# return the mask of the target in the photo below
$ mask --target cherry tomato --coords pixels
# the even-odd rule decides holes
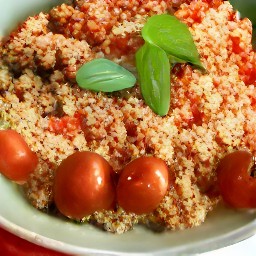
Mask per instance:
[[[113,180],[113,170],[107,161],[102,157],[96,153],[90,152],[76,152],[62,161],[59,167],[57,168],[54,183],[54,199],[57,207],[62,214],[70,218],[79,220],[97,211],[110,209],[113,205],[115,198],[115,188]]]
[[[224,201],[231,206],[237,208],[256,208],[256,179],[250,175],[254,164],[252,155],[246,151],[236,151],[227,155],[222,159],[221,159],[217,168],[217,178],[219,189]]]
[[[168,169],[166,163],[162,160],[158,158],[150,156],[142,156],[129,163],[122,171],[118,181],[117,188],[117,199],[118,203],[124,210],[128,212],[132,212],[138,214],[150,213],[159,205],[161,201],[164,197],[167,191],[169,184],[169,176]]]
[[[17,132],[13,130],[1,130],[0,133],[0,172],[5,176],[11,180],[21,184],[27,181],[29,176],[35,169],[38,163],[38,159],[35,153],[31,151],[27,144],[21,135]]]

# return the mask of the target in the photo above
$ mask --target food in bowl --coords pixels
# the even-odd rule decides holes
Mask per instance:
[[[3,130],[10,129],[21,135],[31,152],[37,155],[38,164],[22,186],[29,202],[38,209],[90,223],[114,233],[123,233],[133,228],[137,223],[141,223],[156,231],[165,229],[174,230],[190,228],[200,225],[221,199],[217,171],[220,160],[231,153],[245,151],[253,157],[256,148],[254,127],[256,123],[255,94],[255,54],[251,45],[252,26],[248,19],[239,19],[229,2],[220,0],[212,1],[203,0],[193,1],[77,1],[57,6],[49,12],[30,17],[6,38],[2,40],[1,51],[0,89],[1,125]],[[187,25],[200,56],[200,60],[205,70],[177,60],[170,73],[170,104],[167,114],[160,116],[146,103],[138,80],[133,87],[114,92],[99,92],[83,89],[77,85],[76,74],[83,65],[95,59],[107,59],[120,65],[137,77],[136,55],[144,44],[141,32],[149,17],[166,13],[173,15]],[[139,169],[146,164],[145,170]],[[17,182],[24,182],[24,177]]]

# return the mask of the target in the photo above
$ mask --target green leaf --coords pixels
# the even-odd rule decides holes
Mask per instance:
[[[171,64],[182,63],[186,63],[186,61],[180,59],[171,55],[168,55],[169,60]]]
[[[188,28],[185,24],[180,21],[174,16],[166,14],[161,15],[156,15],[149,18],[144,26],[142,30],[142,36],[146,42],[148,42],[157,46],[164,50],[168,54],[174,57],[184,61],[189,62],[199,67],[204,69],[204,68],[200,60],[199,54],[196,47],[191,34]]]
[[[124,89],[129,88],[135,85],[136,79],[134,75],[130,72],[121,66],[109,60],[102,58],[98,58],[100,59],[95,59],[83,65],[77,72],[76,76],[76,80],[80,88],[96,91],[109,92],[118,91]]]
[[[247,17],[251,21],[253,25],[256,25],[256,14],[255,16],[256,10],[256,1],[254,0],[242,0],[244,1],[238,0],[229,0],[233,7],[238,10],[242,17],[243,18]]]
[[[156,46],[150,44],[146,42],[139,50],[136,54],[136,63],[140,84],[141,92],[144,99],[147,105],[156,113],[161,116],[167,115],[170,105],[170,63],[167,55],[164,50]]]

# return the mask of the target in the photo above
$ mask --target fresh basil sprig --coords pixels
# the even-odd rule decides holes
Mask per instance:
[[[161,116],[167,115],[170,105],[170,90],[171,83],[170,78],[171,66],[177,63],[184,63],[188,62],[200,68],[204,69],[199,57],[199,55],[191,34],[187,26],[181,22],[175,17],[167,14],[151,16],[147,21],[142,30],[142,36],[145,41],[145,43],[136,54],[136,63],[142,95],[145,101],[155,113]]]
[[[121,66],[109,60],[102,58],[98,58],[100,59],[95,59],[83,65],[77,72],[76,76],[76,80],[80,88],[96,91],[109,92],[118,91],[124,89],[129,88],[135,85],[136,79],[134,75],[130,72]]]
[[[142,36],[145,41],[145,43],[136,54],[136,65],[138,73],[141,91],[145,101],[154,112],[162,116],[168,113],[170,105],[170,90],[171,84],[170,77],[171,67],[177,63],[184,63],[188,62],[204,70],[204,68],[202,64],[191,34],[187,26],[175,17],[167,14],[153,16],[148,19],[142,30]],[[79,86],[84,89],[88,89],[94,91],[111,92],[129,88],[135,85],[136,79],[134,75],[124,68],[113,62],[103,58],[93,60],[85,64],[77,71],[76,80]]]
[[[161,116],[167,115],[170,105],[170,63],[166,52],[157,46],[151,44],[146,42],[139,50],[136,54],[136,61],[139,78],[140,82],[140,86],[141,92],[146,103],[154,112]]]
[[[183,61],[188,62],[198,67],[204,68],[200,60],[199,55],[191,34],[188,28],[185,24],[180,21],[174,16],[166,14],[161,15],[156,15],[149,18],[144,26],[142,30],[142,36],[146,42],[148,42],[157,46],[164,50],[168,54],[174,57]]]

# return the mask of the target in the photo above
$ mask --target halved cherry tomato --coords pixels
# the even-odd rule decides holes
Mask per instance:
[[[139,214],[149,213],[156,209],[159,204],[164,197],[168,189],[169,183],[169,176],[168,169],[166,163],[162,160],[158,158],[150,156],[142,156],[129,163],[122,171],[117,185],[117,199],[118,203],[125,211],[134,213]]]
[[[27,144],[21,135],[17,132],[13,130],[1,130],[0,133],[0,172],[5,176],[11,180],[21,184],[27,181],[29,176],[35,169],[38,163],[38,159],[35,153],[31,151]]]
[[[97,211],[110,209],[113,205],[115,198],[115,188],[113,180],[113,172],[112,168],[106,160],[96,153],[90,152],[76,152],[62,161],[56,172],[54,184],[54,199],[57,207],[62,214],[70,218],[79,220]]]
[[[222,159],[221,159],[217,168],[217,178],[219,189],[224,201],[229,205],[236,208],[256,208],[256,178],[251,176],[252,168],[254,164],[252,154],[246,151],[236,151],[227,155]]]

